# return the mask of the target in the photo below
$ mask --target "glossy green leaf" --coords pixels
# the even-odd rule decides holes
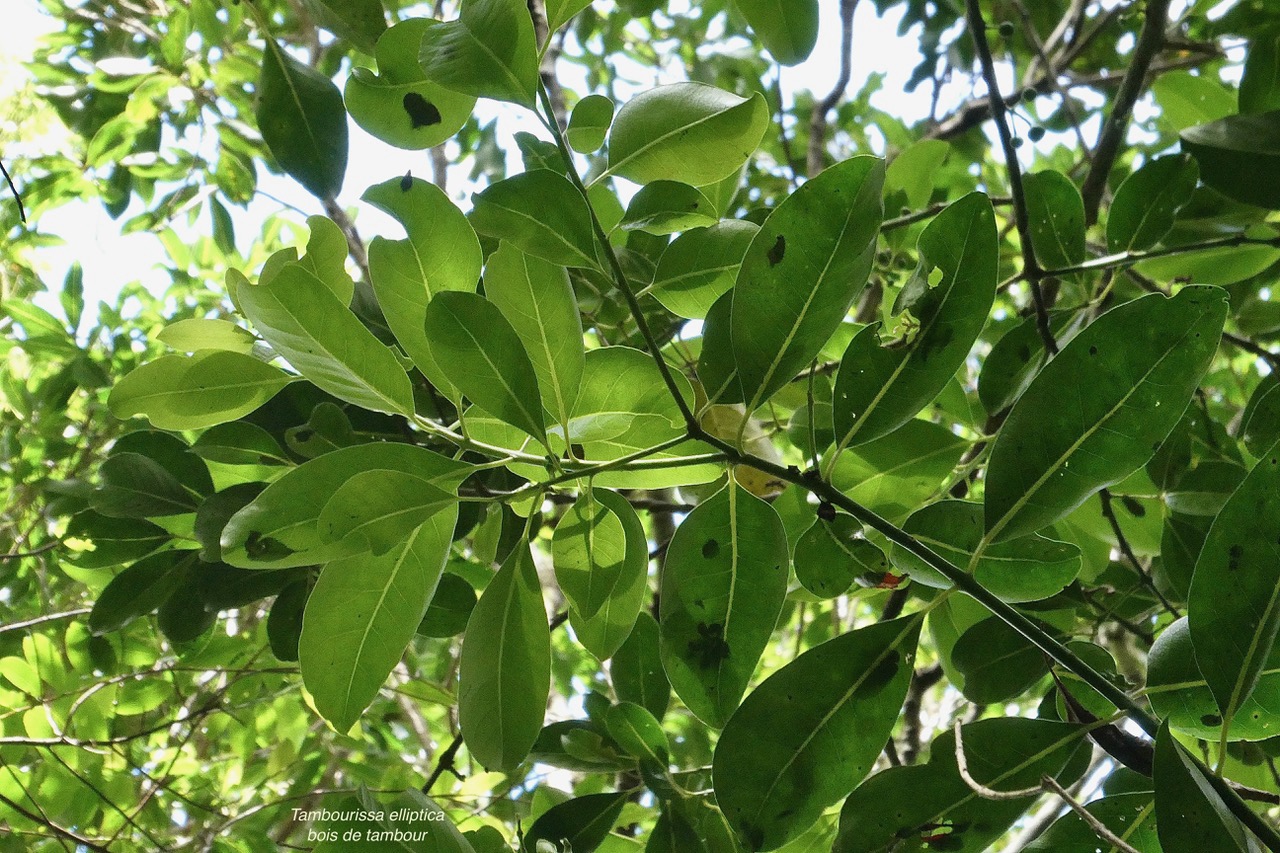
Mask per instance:
[[[387,30],[381,0],[304,0],[306,7],[315,17],[317,23],[337,35],[350,41],[366,53],[371,53],[379,38]]]
[[[769,123],[769,108],[760,93],[743,98],[718,88],[700,83],[687,82],[661,86],[644,92],[627,102],[618,112],[609,135],[609,172],[643,185],[656,180],[673,180],[696,186],[711,184],[736,173],[755,151]]]
[[[545,0],[544,4],[548,21],[548,27],[549,33],[554,33],[576,14],[590,5],[591,0]]]
[[[893,433],[841,454],[831,473],[831,483],[854,500],[893,520],[903,520],[938,491],[970,443],[946,428],[928,421],[912,420]]]
[[[750,243],[759,229],[755,224],[740,220],[726,220],[705,228],[697,228],[680,235],[669,245],[660,258],[649,292],[671,312],[686,319],[704,319],[717,299],[732,287]]]
[[[471,0],[463,5],[459,20],[431,27],[423,36],[418,57],[420,65],[429,80],[443,87],[469,95],[513,102],[533,108],[538,80],[538,57],[532,20],[528,8],[522,0]]]
[[[468,119],[475,105],[475,97],[447,89],[428,80],[417,60],[419,46],[427,32],[433,28],[448,26],[425,18],[413,18],[397,24],[382,34],[373,53],[377,62],[377,72],[358,65],[353,67],[344,88],[345,106],[358,125],[382,141],[402,149],[419,150],[441,144],[458,132]]]
[[[671,436],[682,433],[683,418],[651,356],[639,350],[618,346],[590,350],[586,356],[581,388],[575,403],[571,435],[584,442],[602,440],[618,436],[633,426],[639,416],[660,419],[672,428]],[[687,403],[693,404],[693,391],[683,376],[677,375],[676,380]]]
[[[184,569],[194,561],[193,552],[166,551],[140,560],[117,574],[100,592],[88,617],[88,625],[95,634],[103,634],[120,629],[135,619],[154,611],[167,600],[180,583]]]
[[[819,0],[733,0],[760,41],[778,63],[785,65],[795,65],[807,59],[817,42],[819,20]]]
[[[1126,178],[1117,190],[1107,217],[1107,240],[1109,252],[1118,252],[1148,249],[1157,244],[1174,226],[1177,213],[1190,201],[1199,179],[1199,166],[1188,154],[1155,157]]]
[[[438,487],[453,489],[467,476],[471,466],[413,445],[396,443],[372,443],[343,448],[320,456],[291,470],[272,483],[251,503],[231,518],[223,532],[221,542],[223,559],[232,565],[248,568],[279,568],[318,564],[360,553],[365,545],[355,540],[334,543],[330,541],[320,523],[320,516],[330,498],[348,480],[365,471],[383,469],[397,471],[424,479]]]
[[[273,348],[312,383],[339,398],[372,411],[410,415],[414,410],[410,380],[392,351],[379,341],[321,280],[297,263],[286,264],[268,284],[237,288],[237,295],[244,313]]]
[[[1041,600],[1058,594],[1076,578],[1082,568],[1082,554],[1077,546],[1034,533],[985,547],[971,572],[981,585],[1004,600],[1014,603]],[[983,509],[980,504],[945,499],[914,512],[904,525],[904,529],[917,540],[958,566],[970,566],[975,552],[981,547],[983,534]],[[950,588],[951,583],[908,551],[895,544],[890,555],[893,563],[919,583],[941,589]]]
[[[630,230],[639,230],[656,235],[666,235],[715,224],[719,220],[713,205],[697,188],[676,181],[658,180],[645,185],[632,199],[621,222],[621,227]]]
[[[691,711],[710,726],[722,727],[740,701],[778,619],[786,593],[788,556],[786,535],[776,512],[766,503],[732,483],[694,509],[679,526],[667,550],[659,596],[662,660],[672,686]]]
[[[1116,836],[1141,853],[1164,853],[1158,839],[1152,794],[1148,792],[1112,794],[1085,804],[1086,810]],[[1025,848],[1028,853],[1098,853],[1101,843],[1094,829],[1075,813],[1069,812],[1054,822],[1052,826]]]
[[[431,600],[417,629],[417,633],[424,636],[442,638],[455,637],[463,632],[478,599],[474,589],[465,579],[454,573],[447,571],[442,575]]]
[[[374,237],[369,246],[369,262],[372,285],[388,324],[400,345],[426,377],[450,397],[458,396],[436,362],[431,343],[424,330],[427,303],[436,293],[447,290],[473,292],[480,277],[481,255],[478,239],[467,219],[438,187],[420,179],[412,179],[407,187],[402,179],[394,179],[369,188],[361,198],[397,219],[405,228],[407,240],[390,240],[381,236]]]
[[[878,853],[901,849],[936,850],[940,842],[957,851],[982,851],[995,841],[1035,802],[1035,796],[1008,800],[984,800],[958,775],[954,734],[947,730],[932,742],[927,764],[887,768],[860,785],[842,806],[839,833],[832,853]],[[1067,763],[1084,736],[1077,726],[1043,720],[1020,718],[995,718],[964,725],[962,733],[969,773],[980,783],[997,790],[1017,790],[1038,785],[1041,776],[1047,774],[1068,787],[1085,768]]]
[[[274,656],[281,661],[294,662],[298,660],[306,604],[310,591],[310,584],[303,579],[289,585],[278,594],[269,611],[266,626],[269,645]]]
[[[772,850],[799,836],[829,807],[850,793],[872,769],[896,722],[912,676],[914,656],[922,619],[911,616],[852,631],[807,651],[769,677],[749,695],[724,728],[714,753],[713,776],[716,799],[728,820],[749,850]]]
[[[643,707],[659,720],[665,715],[669,703],[671,688],[662,665],[658,624],[652,615],[642,611],[638,616],[631,634],[611,658],[609,673],[614,690],[620,701],[635,703]]]
[[[116,452],[98,467],[102,485],[91,497],[92,507],[102,515],[123,518],[136,518],[173,515],[191,512],[196,509],[196,501],[175,475],[154,459],[135,452]]]
[[[281,168],[314,195],[323,200],[335,198],[341,189],[347,164],[348,138],[345,110],[340,92],[329,78],[292,57],[272,38],[268,37],[257,87],[257,123],[263,139]]]
[[[977,705],[988,705],[1010,701],[1020,696],[1048,674],[1049,667],[1044,654],[1015,630],[998,619],[993,618],[983,620],[962,633],[951,650],[952,665],[963,677],[963,695]]]
[[[1280,209],[1280,192],[1273,181],[1257,179],[1259,175],[1272,175],[1280,168],[1280,109],[1249,115],[1233,115],[1183,130],[1181,135],[1182,147],[1198,161],[1201,181],[1232,199],[1270,209]]]
[[[1205,675],[1224,719],[1232,719],[1252,692],[1280,630],[1280,541],[1276,540],[1280,524],[1280,445],[1265,453],[1215,517],[1197,561],[1188,599],[1189,626],[1198,664]]]
[[[1157,104],[1161,109],[1161,123],[1175,131],[1180,132],[1192,126],[1209,123],[1235,113],[1235,94],[1212,75],[1196,74],[1186,70],[1174,70],[1161,76],[1152,83],[1151,92]]]
[[[1151,258],[1135,265],[1135,271],[1159,281],[1186,279],[1202,284],[1223,286],[1240,282],[1258,275],[1268,269],[1280,259],[1280,250],[1264,243],[1234,247],[1223,247],[1201,251],[1193,254]],[[1264,229],[1260,236],[1271,237],[1273,232]]]
[[[169,540],[169,533],[159,526],[142,519],[111,518],[89,509],[76,514],[67,524],[66,538],[93,542],[92,550],[77,553],[67,552],[65,557],[77,566],[87,568],[110,568],[137,560],[155,551]]]
[[[415,475],[396,470],[375,469],[363,471],[345,481],[330,497],[319,517],[320,531],[331,541],[340,542],[350,536],[360,538],[375,555],[381,555],[404,541],[405,537],[431,517],[457,502],[456,496]]]
[[[398,546],[377,557],[365,554],[333,560],[325,566],[307,601],[299,649],[302,678],[314,701],[316,709],[340,732],[346,732],[358,720],[404,652],[426,610],[438,582],[449,550],[456,512],[442,512],[412,531]]]
[[[643,705],[627,702],[620,702],[609,707],[605,718],[606,728],[611,738],[631,755],[664,768],[669,760],[670,749],[666,735],[657,719]]]
[[[996,414],[1010,407],[1028,387],[1047,357],[1036,317],[1028,317],[997,340],[983,362],[978,383],[978,395],[988,413]]]
[[[344,232],[334,221],[324,216],[311,216],[306,220],[309,231],[305,254],[297,260],[298,264],[309,271],[329,288],[343,305],[350,305],[354,292],[354,282],[345,267],[349,246]],[[259,283],[265,284],[270,282],[265,266]]]
[[[1217,348],[1227,307],[1223,291],[1213,287],[1188,286],[1171,299],[1153,293],[1108,311],[1077,335],[1040,372],[1012,409],[994,444],[986,477],[985,506],[986,541],[996,542],[1031,533],[1062,518],[1102,488],[1118,482],[1143,465],[1178,422]]]
[[[200,556],[206,563],[221,563],[221,550],[220,539],[222,531],[232,516],[258,496],[265,487],[266,483],[236,483],[203,500],[197,510],[194,525],[194,535],[201,547]]]
[[[622,524],[625,546],[623,559],[618,571],[610,579],[609,592],[593,615],[585,616],[574,607],[570,606],[570,624],[582,645],[600,661],[609,659],[620,649],[631,634],[644,602],[648,588],[648,543],[640,519],[624,497],[616,492],[602,489],[592,492],[596,501]]]
[[[797,540],[794,550],[794,564],[797,580],[813,594],[823,598],[833,598],[847,592],[857,578],[877,569],[885,564],[884,554],[874,544],[858,536],[862,527],[850,516],[840,513],[832,520],[816,519],[811,527]]]
[[[544,407],[559,424],[569,424],[580,388],[585,364],[582,323],[576,299],[566,271],[560,267],[523,252],[511,244],[502,244],[487,260],[485,271],[485,295],[502,312],[523,343],[537,377]]]
[[[1173,621],[1159,634],[1149,653],[1147,680],[1147,696],[1154,712],[1167,721],[1175,731],[1212,742],[1220,740],[1223,720],[1220,709],[1197,662],[1192,635],[1186,617]],[[1280,713],[1280,647],[1272,646],[1254,689],[1243,701],[1233,717],[1227,732],[1228,740],[1260,741],[1279,734],[1276,718]]]
[[[539,841],[551,842],[554,849],[590,853],[599,847],[617,821],[629,796],[627,792],[589,794],[571,799],[550,808],[535,821],[525,835],[521,849],[522,853],[541,853]]]
[[[751,410],[789,382],[799,370],[808,365],[842,322],[866,282],[883,213],[881,195],[884,173],[883,160],[859,155],[836,165],[803,184],[769,215],[747,250],[733,293],[730,330],[735,363]]]
[[[1202,853],[1206,851],[1249,851],[1255,849],[1238,819],[1234,817],[1206,777],[1205,772],[1175,739],[1166,723],[1160,730],[1155,744],[1154,783],[1158,835],[1164,853]]]
[[[566,141],[573,150],[585,154],[591,153],[599,149],[604,143],[614,115],[614,102],[607,97],[597,94],[591,94],[582,98],[573,108],[568,125],[565,130]]]
[[[535,169],[495,183],[473,197],[474,209],[470,217],[471,223],[480,234],[507,241],[531,255],[561,266],[596,268],[595,240],[590,209],[584,196],[566,177],[549,169]]]
[[[907,422],[939,394],[961,366],[985,323],[995,295],[998,260],[996,221],[990,200],[982,193],[972,193],[949,206],[926,227],[919,240],[919,267],[898,301],[918,321],[918,327],[905,341],[887,346],[880,343],[877,326],[867,326],[855,336],[844,353],[834,387],[833,416],[837,439],[836,453],[885,435]],[[929,284],[933,271],[941,271],[943,277],[935,284]]]
[[[119,380],[112,389],[108,404],[113,415],[123,419],[143,415],[158,429],[177,430],[200,429],[234,420],[256,410],[296,378],[252,356],[224,350],[208,350],[192,355],[168,355],[143,364]]]
[[[167,325],[156,335],[156,339],[176,350],[188,353],[209,349],[246,353],[251,351],[257,339],[251,332],[227,320],[200,318],[177,321]]]
[[[546,444],[543,409],[536,372],[518,335],[494,303],[474,293],[445,291],[436,295],[427,306],[424,327],[439,365],[447,378],[467,397],[494,416],[525,431]]]
[[[1239,114],[1257,114],[1280,109],[1280,36],[1274,33],[1261,33],[1250,41],[1238,92]]]
[[[459,717],[464,743],[480,765],[493,770],[512,770],[526,757],[541,730],[550,683],[550,633],[540,585],[528,546],[522,543],[514,550],[490,582],[473,611],[466,630],[460,664]]]
[[[1057,171],[1043,171],[1027,175],[1023,181],[1032,242],[1037,260],[1043,268],[1052,269],[1073,265],[1085,260],[1085,219],[1084,204],[1079,190],[1069,178]]]
[[[591,618],[633,574],[626,565],[626,535],[622,519],[597,499],[596,490],[587,489],[558,522],[553,538],[552,551],[557,581],[569,602],[583,617]]]

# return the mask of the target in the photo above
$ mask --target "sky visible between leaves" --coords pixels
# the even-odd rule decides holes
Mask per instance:
[[[85,271],[86,316],[81,329],[93,327],[98,300],[113,302],[122,286],[137,281],[159,296],[169,284],[168,262],[160,242],[148,233],[120,235],[119,224],[138,211],[133,206],[117,221],[110,220],[100,202],[73,203],[46,214],[38,224],[42,231],[65,238],[67,245],[43,250],[36,264],[51,292],[38,295],[36,302],[60,317],[56,289],[73,261],[80,261]],[[887,75],[882,88],[870,98],[873,106],[911,122],[928,114],[930,93],[925,85],[908,94],[903,88],[917,59],[916,31],[898,36],[899,14],[878,18],[872,3],[858,5],[854,31],[853,70],[848,94],[855,95],[873,72]],[[379,233],[399,237],[400,227],[384,214],[358,200],[365,187],[411,171],[426,178],[432,172],[427,151],[402,151],[381,143],[349,121],[351,148],[347,173],[339,203],[356,213],[356,223],[366,240]],[[44,15],[35,0],[10,1],[0,42],[0,122],[12,116],[8,100],[25,82],[24,62],[35,39],[56,27],[58,22]],[[260,172],[259,195],[247,210],[231,205],[238,249],[245,252],[259,235],[263,222],[286,205],[298,208],[287,217],[300,224],[307,215],[321,212],[319,202],[288,178]],[[804,64],[782,70],[781,84],[789,104],[793,93],[806,88],[821,97],[831,90],[838,72],[838,2],[823,3],[819,45]],[[499,145],[514,153],[513,134],[524,129],[545,138],[545,132],[531,115],[519,108],[482,101],[476,112],[483,123],[498,117]],[[59,144],[59,133],[22,133],[16,150],[0,153],[9,164],[22,154],[34,155],[45,147]],[[449,194],[465,208],[475,185],[469,182],[465,166],[451,169]],[[579,92],[581,79],[574,79],[575,65],[562,63],[562,79],[567,88]],[[203,212],[192,227],[175,225],[181,237],[211,228]],[[942,93],[941,104],[957,103],[970,94],[957,88]],[[688,9],[688,0],[671,0],[670,11],[675,16]],[[508,155],[509,172],[520,171],[518,152]],[[120,73],[135,73],[132,60],[121,60]],[[680,68],[673,66],[669,83],[684,77]],[[10,168],[20,189],[24,178]],[[186,142],[198,148],[198,139]]]

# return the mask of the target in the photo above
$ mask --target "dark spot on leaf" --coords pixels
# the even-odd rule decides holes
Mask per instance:
[[[818,505],[817,513],[818,517],[824,521],[831,522],[835,520],[836,516],[836,508],[829,502],[824,501]]]
[[[1130,496],[1121,496],[1121,502],[1125,507],[1134,517],[1141,518],[1145,516],[1146,510],[1138,500]]]
[[[411,121],[412,126],[415,130],[420,128],[438,124],[443,120],[437,107],[428,101],[420,94],[413,92],[409,92],[404,95],[403,106]]]
[[[729,657],[731,649],[723,637],[724,626],[721,622],[709,625],[701,621],[697,627],[699,637],[688,644],[688,653],[697,659],[699,665],[704,668],[710,668]]]
[[[711,559],[715,558],[719,553],[720,547],[718,541],[714,539],[709,539],[703,545],[701,552],[704,558]]]
[[[786,247],[786,241],[784,236],[779,235],[776,240],[774,246],[767,252],[767,257],[770,267],[775,266],[782,261],[785,255]]]
[[[1200,719],[1201,723],[1207,726],[1215,727],[1222,725],[1222,718],[1215,714],[1205,714]]]
[[[1228,570],[1235,571],[1239,569],[1241,559],[1243,558],[1244,550],[1242,545],[1236,544],[1230,547],[1228,553]]]
[[[411,172],[407,171],[405,175],[401,178],[399,186],[402,192],[407,192],[413,187],[413,180]]]
[[[1091,356],[1093,355],[1097,355],[1099,349],[1095,346],[1091,346],[1089,351]]]
[[[1032,354],[1029,345],[1024,343],[1018,348],[1017,355],[1020,361],[1027,362],[1030,360]]]
[[[260,532],[252,531],[246,539],[244,547],[247,555],[252,559],[260,560],[285,558],[295,552],[274,538],[263,536]]]

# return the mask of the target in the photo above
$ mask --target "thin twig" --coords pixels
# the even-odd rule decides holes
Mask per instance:
[[[959,774],[968,787],[984,799],[1001,801],[1022,799],[1031,796],[1042,794],[1044,789],[1039,785],[1024,789],[1009,791],[1001,791],[993,789],[975,780],[969,772],[963,744],[961,720],[955,719],[953,726],[955,745],[955,757]]]
[[[4,561],[34,557],[52,550],[61,544],[61,540],[52,540],[33,549],[22,552],[16,552],[0,555],[0,561]]]
[[[20,194],[2,161],[0,161],[0,175],[2,173],[14,198],[18,209],[20,221],[26,226],[27,222],[24,205]]]
[[[1165,610],[1176,619],[1182,615],[1179,611],[1157,588],[1150,574],[1137,558],[1116,516],[1112,503],[1112,494],[1105,488],[1099,492],[1102,513],[1116,537],[1119,550],[1136,572],[1143,586],[1151,592]]]
[[[1116,835],[1081,804],[1053,778],[1046,774],[1041,777],[1041,784],[1044,789],[1056,795],[1083,820],[1098,837],[1109,844],[1122,853],[1142,853]]]

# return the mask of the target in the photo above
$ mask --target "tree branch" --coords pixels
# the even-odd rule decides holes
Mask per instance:
[[[859,0],[841,0],[840,7],[841,32],[840,53],[840,70],[834,87],[822,100],[813,106],[810,119],[810,130],[806,168],[808,176],[812,178],[822,170],[828,125],[827,114],[839,103],[849,83],[851,76],[852,30],[853,18]]]

